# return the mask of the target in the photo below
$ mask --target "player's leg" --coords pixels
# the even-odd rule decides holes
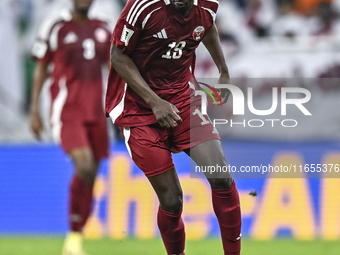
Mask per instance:
[[[227,172],[212,177],[209,173],[205,173],[212,189],[212,199],[214,211],[217,217],[220,227],[221,234],[225,255],[239,255],[241,246],[241,215],[239,197],[235,182],[233,180],[229,172]],[[222,145],[220,140],[212,140],[206,141],[191,148],[185,151],[196,163],[199,166],[227,166],[227,164],[223,151]]]
[[[83,123],[64,123],[61,135],[62,146],[71,158],[74,165],[74,174],[71,181],[69,192],[69,213],[70,231],[65,240],[63,251],[63,254],[74,255],[80,255],[84,254],[82,247],[82,231],[90,214],[92,205],[93,195],[93,188],[96,176],[99,166],[100,158],[107,156],[107,138],[106,125],[102,125],[94,124],[90,125]],[[102,148],[98,147],[101,142],[102,144]]]
[[[157,222],[161,235],[164,244],[168,254],[171,255],[184,255],[185,241],[185,234],[183,221],[181,215],[182,214],[183,198],[182,190],[179,182],[177,174],[175,168],[158,175],[148,178],[156,193],[159,200],[160,206],[158,210],[157,218]]]
[[[70,183],[69,194],[69,217],[70,231],[67,235],[64,244],[63,251],[63,255],[82,255],[84,254],[82,246],[82,231],[90,214],[93,197],[93,187],[99,164],[99,162],[94,160],[93,154],[90,148],[75,148],[70,151],[69,154],[72,159],[75,171]]]
[[[85,224],[88,217],[89,217],[92,203],[92,199],[93,187],[99,164],[99,162],[95,160],[91,148],[76,148],[71,150],[69,154],[73,162],[75,172],[72,179],[70,189],[70,225],[71,231],[76,232],[81,232]]]
[[[100,160],[108,155],[108,142],[106,120],[104,119],[96,122],[83,124],[77,128],[77,134],[73,134],[73,148],[69,150],[69,154],[74,164],[74,168],[75,172],[71,182],[70,193],[70,227],[72,232],[81,232],[90,214],[93,197],[93,188],[100,162]],[[67,135],[65,135],[62,139],[68,139]],[[70,144],[68,148],[72,148]]]
[[[191,109],[187,108],[181,109],[181,117],[183,121],[177,128],[173,129],[172,135],[173,139],[173,145],[172,147],[174,151],[180,151],[184,150],[199,166],[216,166],[216,164],[223,166],[227,165],[218,133],[214,128],[207,115],[198,114],[199,108],[192,107]],[[219,222],[224,250],[226,255],[236,255],[240,253],[240,244],[241,218],[238,192],[231,176],[229,172],[221,176],[207,176],[212,189],[212,198],[214,210]]]
[[[95,177],[99,166],[99,162],[94,160],[93,154],[90,148],[76,148],[71,150],[69,154],[71,156],[74,166],[75,173],[72,178],[69,190],[69,216],[70,232],[68,233],[64,243],[63,251],[63,255],[81,255],[85,254],[82,247],[82,231],[90,214],[92,205],[93,195],[93,186],[95,181]]]
[[[148,178],[158,197],[160,204],[158,210],[157,223],[168,255],[184,255],[185,237],[184,225],[181,217],[182,209],[182,190],[172,160],[171,152],[167,143],[168,139],[168,130],[157,125],[129,128],[124,128],[123,133],[128,151],[136,164],[144,173]]]
[[[194,146],[192,148],[185,150],[185,153],[191,157],[195,162],[198,166],[202,167],[207,166],[226,166],[227,162],[224,154],[222,146],[221,141],[217,139],[212,139],[214,140],[209,140]],[[205,172],[206,177],[210,184],[212,189],[226,189],[231,187],[234,181],[230,173],[228,172],[219,172],[215,172],[210,174],[210,173]]]

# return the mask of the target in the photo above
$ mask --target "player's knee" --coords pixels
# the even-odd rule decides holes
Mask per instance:
[[[167,201],[163,204],[162,203],[162,208],[166,211],[174,213],[178,213],[181,210],[183,205],[182,200],[178,199],[173,199],[175,200]]]
[[[86,161],[84,162],[77,163],[75,164],[76,170],[76,174],[81,178],[89,181],[90,182],[94,182],[94,181],[96,174],[96,168],[94,162]]]
[[[229,178],[213,178],[209,179],[209,183],[210,183],[212,189],[227,189],[231,187],[233,183],[233,179],[231,177]]]
[[[163,210],[174,213],[177,213],[182,209],[183,203],[182,193],[181,193],[174,196],[170,196],[166,197],[162,202],[161,200],[161,206]]]

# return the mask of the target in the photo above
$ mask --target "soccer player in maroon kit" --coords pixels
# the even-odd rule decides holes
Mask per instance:
[[[229,80],[228,70],[220,44],[217,28],[214,23],[219,0],[129,0],[121,13],[111,38],[111,67],[106,98],[106,111],[114,123],[122,127],[127,148],[136,165],[142,170],[155,190],[160,203],[157,222],[168,255],[184,255],[185,239],[184,225],[181,216],[183,195],[171,154],[173,152],[185,151],[199,166],[227,166],[219,135],[206,115],[204,122],[196,111],[201,109],[198,102],[192,97],[189,83],[194,74],[195,60],[195,50],[202,40],[220,71],[220,82]],[[225,255],[240,255],[241,223],[241,216],[238,190],[229,172],[223,178],[208,178],[212,191],[213,207],[219,223]],[[223,90],[219,92],[223,103],[227,101],[229,91]]]
[[[74,164],[75,173],[70,184],[70,198],[69,211],[70,231],[65,240],[63,251],[63,255],[81,255],[85,254],[82,249],[82,237],[81,233],[91,210],[93,187],[100,160],[108,155],[108,142],[106,120],[103,107],[102,72],[102,64],[109,64],[110,34],[106,22],[95,19],[89,19],[88,12],[93,0],[73,0],[75,9],[50,18],[42,23],[35,43],[32,52],[33,57],[38,60],[35,71],[33,83],[32,101],[30,109],[31,127],[34,134],[38,139],[43,127],[39,112],[39,96],[44,82],[49,75],[52,80],[51,91],[51,103],[50,120],[53,139],[60,143],[71,158]],[[48,67],[52,64],[53,68],[50,74]]]

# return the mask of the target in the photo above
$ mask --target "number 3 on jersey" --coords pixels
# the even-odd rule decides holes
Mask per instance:
[[[95,56],[95,43],[93,39],[89,38],[88,38],[84,40],[82,44],[84,50],[83,53],[84,58],[88,60],[93,59]]]
[[[171,59],[177,59],[181,58],[182,54],[182,49],[185,47],[186,43],[185,41],[180,41],[176,46],[176,42],[173,42],[167,46],[171,48],[165,53],[167,54],[162,55],[162,58]],[[171,54],[172,52],[172,56]]]

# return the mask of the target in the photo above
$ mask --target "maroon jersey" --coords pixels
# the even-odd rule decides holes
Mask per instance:
[[[46,64],[51,63],[53,68],[51,75],[52,80],[51,91],[52,106],[51,113],[51,120],[52,124],[56,125],[60,122],[77,120],[94,121],[105,116],[103,108],[102,71],[102,64],[107,64],[109,59],[110,37],[110,33],[105,22],[96,19],[92,19],[88,22],[83,24],[79,24],[73,21],[70,12],[64,12],[61,15],[49,18],[43,22],[38,33],[38,37],[33,47],[32,53],[33,57]]]
[[[194,4],[187,16],[181,16],[172,5],[169,0],[129,0],[123,10],[118,20],[111,39],[112,43],[129,55],[136,65],[141,75],[153,91],[163,99],[173,104],[179,109],[190,103],[190,92],[189,81],[193,74],[195,59],[195,50],[214,23],[218,4],[218,0],[194,0]],[[112,119],[115,124],[128,127],[153,124],[157,122],[150,108],[122,79],[115,70],[111,67],[106,98],[106,112]]]

